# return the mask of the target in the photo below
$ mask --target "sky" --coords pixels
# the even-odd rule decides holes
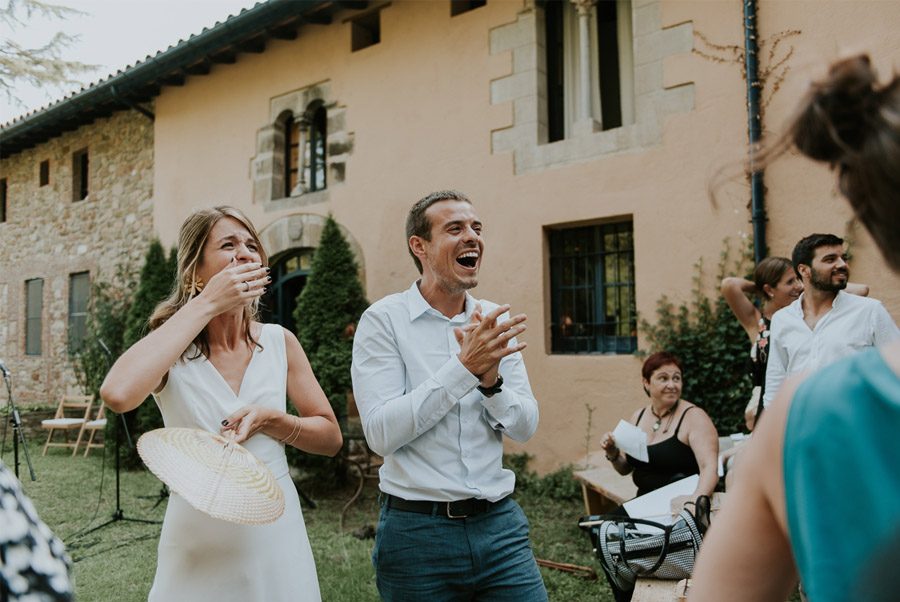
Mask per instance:
[[[36,47],[48,42],[56,32],[61,31],[79,38],[64,51],[63,58],[97,66],[94,70],[75,76],[84,84],[92,83],[184,39],[238,12],[255,4],[255,0],[43,0],[48,3],[61,5],[80,11],[82,15],[70,15],[63,20],[42,18],[33,15],[24,25],[12,29],[0,22],[0,36],[8,36],[23,46]],[[22,104],[12,104],[0,96],[0,125],[32,110],[45,106],[80,88],[80,84],[58,88],[48,87],[43,89],[17,83],[15,93]],[[0,0],[0,8],[5,8],[10,0]]]

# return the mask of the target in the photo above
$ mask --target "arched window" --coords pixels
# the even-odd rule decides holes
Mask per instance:
[[[326,189],[326,161],[327,111],[320,101],[314,101],[307,109],[300,118],[295,119],[293,115],[288,116],[284,122],[285,151],[284,162],[284,197]]]
[[[277,323],[296,333],[296,323],[294,317],[298,297],[304,286],[311,269],[312,258],[315,250],[308,248],[295,248],[279,254],[270,261],[272,282],[267,291],[261,299],[260,306],[262,321],[268,323]]]
[[[285,167],[284,182],[284,197],[289,197],[297,185],[299,170],[299,152],[300,130],[300,122],[296,121],[291,114],[285,121],[284,126],[285,146],[284,169]]]
[[[309,134],[306,146],[304,161],[305,169],[304,178],[306,185],[306,190],[311,191],[322,190],[326,188],[326,150],[327,128],[327,113],[325,107],[321,103],[311,105],[306,113],[307,120],[309,124]]]

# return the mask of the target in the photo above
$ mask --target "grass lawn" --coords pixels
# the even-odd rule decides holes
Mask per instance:
[[[103,470],[103,450],[94,450],[88,458],[72,458],[63,450],[51,449],[46,457],[40,457],[40,433],[28,434],[37,481],[31,482],[21,454],[20,479],[43,519],[65,543],[74,561],[74,574],[77,599],[81,602],[125,602],[146,600],[155,570],[160,525],[118,521],[86,535],[84,531],[110,519],[115,509],[115,474],[109,457]],[[317,508],[302,507],[316,561],[324,601],[378,601],[370,556],[374,540],[355,538],[351,533],[365,525],[375,525],[377,516],[377,489],[372,481],[347,513],[343,534],[339,526],[340,510],[352,492],[337,492],[328,497],[316,496]],[[541,497],[526,491],[517,498],[531,521],[533,543],[537,558],[590,566],[601,572],[592,556],[589,542],[575,524],[584,511],[580,498],[561,501]],[[123,472],[121,478],[121,506],[126,518],[162,520],[166,503],[156,504],[162,484],[148,471]],[[611,601],[612,597],[604,580],[590,581],[562,572],[541,568],[551,601],[564,602],[589,600]],[[11,442],[8,437],[3,461],[13,470]]]

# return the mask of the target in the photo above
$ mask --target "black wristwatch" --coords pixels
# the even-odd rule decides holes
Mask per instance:
[[[498,374],[495,384],[490,387],[484,387],[480,385],[476,387],[479,392],[486,397],[489,398],[496,394],[500,392],[503,382],[502,376]]]

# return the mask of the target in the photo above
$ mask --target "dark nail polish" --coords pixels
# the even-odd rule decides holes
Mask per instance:
[[[223,426],[227,426],[228,425],[228,421],[227,419],[223,419],[221,422],[221,423]]]
[[[271,282],[272,279],[271,276],[267,276],[266,279],[267,282]]]

